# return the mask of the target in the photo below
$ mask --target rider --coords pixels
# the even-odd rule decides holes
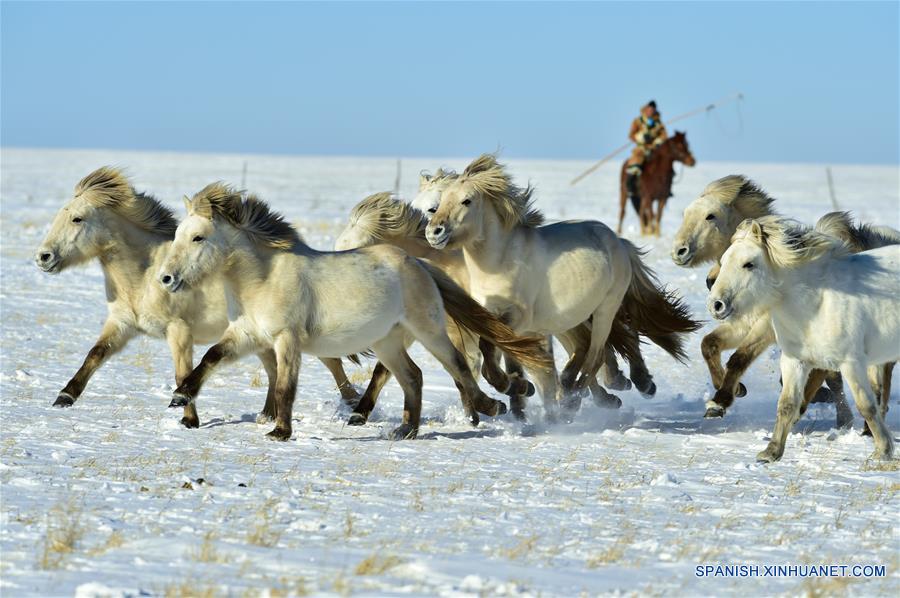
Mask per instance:
[[[641,174],[644,161],[654,148],[666,140],[667,134],[656,105],[655,101],[651,100],[641,108],[640,116],[632,121],[628,139],[637,144],[628,160],[626,170],[626,187],[630,193],[636,194],[638,178]]]

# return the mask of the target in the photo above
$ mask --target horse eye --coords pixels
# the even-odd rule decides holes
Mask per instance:
[[[715,219],[715,215],[713,214],[708,214],[706,218],[707,221],[710,221]]]
[[[463,204],[461,205],[467,206],[471,204],[471,200],[470,199],[466,199],[461,202]]]
[[[201,242],[205,240],[205,238],[201,236],[198,235],[193,238],[193,242]]]
[[[751,270],[755,267],[754,266],[753,262],[748,262],[743,265],[743,267],[744,269]]]
[[[81,223],[83,220],[84,219],[80,217],[76,217],[72,219],[73,224],[74,223]]]

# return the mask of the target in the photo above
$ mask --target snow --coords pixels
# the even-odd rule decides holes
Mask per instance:
[[[329,594],[430,595],[763,594],[845,593],[863,596],[898,593],[898,467],[868,461],[872,442],[855,432],[836,432],[832,406],[814,404],[790,436],[783,461],[762,467],[753,460],[772,430],[778,391],[777,349],[766,352],[744,378],[749,391],[721,421],[701,418],[712,390],[699,351],[700,334],[690,340],[692,362],[683,367],[652,346],[645,353],[659,390],[651,400],[623,391],[620,411],[602,411],[587,401],[574,424],[538,425],[533,435],[508,418],[486,419],[476,430],[467,426],[452,382],[432,357],[416,347],[412,354],[425,373],[424,427],[417,441],[389,442],[383,436],[401,419],[402,393],[390,382],[367,427],[347,427],[331,377],[316,359],[304,357],[291,442],[269,442],[254,417],[264,400],[259,363],[250,358],[216,373],[199,399],[200,430],[181,429],[177,412],[166,409],[174,380],[165,341],[139,338],[99,371],[73,409],[57,410],[50,405],[93,343],[105,315],[102,275],[96,264],[49,277],[33,266],[32,255],[57,211],[82,175],[105,163],[127,166],[138,188],[151,191],[181,213],[180,198],[219,178],[239,185],[245,159],[248,186],[290,217],[313,246],[329,249],[351,206],[368,194],[394,186],[395,159],[330,158],[4,149],[2,156],[2,292],[0,487],[2,491],[0,593],[6,596],[74,595],[82,597],[199,593],[266,595]],[[667,257],[682,208],[712,179],[735,172],[748,174],[778,198],[779,211],[809,223],[831,209],[824,165],[705,163],[701,163],[678,179],[659,240],[639,239],[631,212],[626,235],[650,249],[647,259],[663,281],[682,291],[697,316],[706,320],[704,270],[679,269]],[[534,182],[538,204],[551,218],[595,218],[614,225],[618,207],[615,166],[609,164],[574,188],[568,184],[587,162],[508,160],[518,180]],[[834,166],[837,201],[864,220],[900,227],[900,170],[895,166]],[[833,579],[696,577],[695,566],[713,564],[886,564],[887,577]],[[402,195],[412,196],[419,170],[465,166],[464,159],[402,160]],[[360,388],[372,364],[347,365]],[[888,425],[900,431],[896,389]],[[530,417],[539,423],[540,401],[531,400]]]

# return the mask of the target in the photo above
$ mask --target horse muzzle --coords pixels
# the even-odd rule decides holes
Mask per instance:
[[[726,298],[709,298],[707,308],[716,320],[725,320],[733,313],[734,309],[732,302]]]
[[[47,273],[58,273],[61,260],[55,252],[43,250],[37,253],[35,257],[35,263],[41,270]]]
[[[169,292],[174,293],[181,289],[184,284],[184,280],[180,275],[176,274],[164,273],[160,275],[159,280],[160,284]]]
[[[442,225],[434,226],[435,227],[429,226],[426,230],[426,239],[433,248],[442,249],[448,245],[451,235],[447,227]]]
[[[694,253],[688,245],[683,245],[673,248],[671,255],[671,257],[674,263],[679,266],[688,266],[693,259]]]

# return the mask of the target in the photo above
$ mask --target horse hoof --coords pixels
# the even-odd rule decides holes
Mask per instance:
[[[651,398],[655,395],[657,391],[657,387],[654,381],[650,381],[649,386],[645,389],[639,391],[643,398]]]
[[[480,422],[480,418],[478,413],[473,411],[473,412],[469,413],[467,417],[471,426],[476,428]]]
[[[282,428],[277,427],[265,435],[271,439],[281,441],[286,441],[290,439],[292,432],[291,430],[286,430]]]
[[[892,450],[881,451],[877,450],[870,455],[870,459],[880,461],[892,461],[893,459]]]
[[[514,407],[510,412],[515,420],[521,422],[527,422],[526,415],[524,409]]]
[[[361,396],[355,389],[351,388],[349,389],[342,389],[341,394],[343,403],[349,406],[354,407],[360,402]]]
[[[725,413],[725,409],[719,405],[714,404],[712,405],[708,405],[705,413],[703,418],[720,418],[724,417]]]
[[[871,430],[869,427],[867,422],[866,422],[863,429],[861,433],[861,437],[862,436],[872,437],[873,435]]]
[[[367,422],[367,416],[363,414],[354,412],[350,416],[347,421],[347,425],[354,426],[364,426]]]
[[[200,423],[198,418],[193,418],[183,417],[180,421],[181,425],[188,429],[192,429],[199,428]]]
[[[256,424],[266,424],[271,423],[275,421],[275,415],[270,415],[262,412],[257,415],[256,420]]]
[[[767,448],[759,453],[756,458],[757,462],[764,463],[772,463],[779,460],[781,456],[778,452],[775,447],[769,446]]]
[[[184,407],[190,404],[191,400],[189,396],[176,392],[173,396],[168,408]]]
[[[849,412],[845,413],[838,412],[836,419],[836,425],[839,430],[847,430],[852,428],[854,421],[853,415]],[[871,431],[867,428],[869,424],[865,423],[862,435],[871,435]]]
[[[622,406],[622,402],[620,398],[611,394],[601,397],[594,397],[594,402],[598,407],[606,409],[618,409]]]
[[[507,408],[506,404],[501,401],[495,400],[496,406],[494,416],[499,416],[503,415],[507,413]]]
[[[560,404],[564,412],[570,412],[568,413],[576,412],[580,409],[582,400],[578,394],[571,394],[564,397]]]
[[[54,407],[64,408],[73,406],[75,399],[68,393],[64,392],[60,392],[57,398],[53,404]]]
[[[391,431],[387,438],[393,441],[416,439],[418,432],[418,428],[413,426],[410,424],[404,424]]]
[[[742,383],[738,383],[737,388],[734,393],[735,398],[736,397],[742,397],[746,396],[747,392],[747,390],[746,386]]]
[[[614,379],[610,381],[605,381],[604,384],[608,389],[619,391],[627,391],[632,389],[632,382],[623,376],[619,375]]]

